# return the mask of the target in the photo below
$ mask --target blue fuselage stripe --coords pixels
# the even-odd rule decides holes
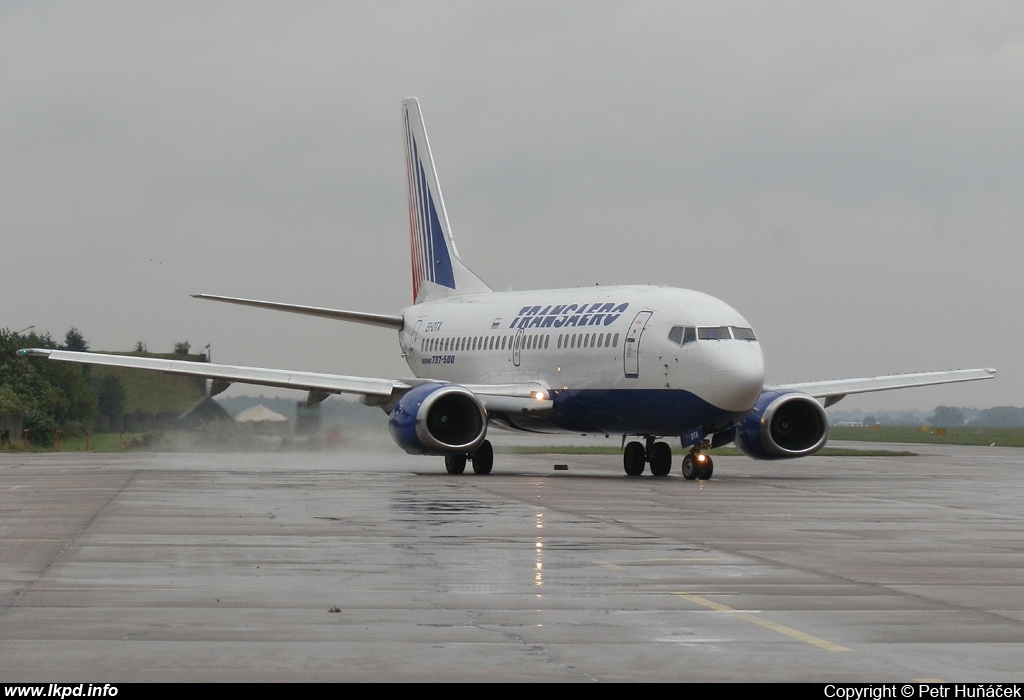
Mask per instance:
[[[571,432],[621,434],[647,434],[663,436],[681,435],[695,427],[703,427],[711,431],[728,428],[740,420],[745,413],[732,412],[719,408],[688,391],[664,389],[590,389],[586,390],[555,390],[551,392],[555,410],[547,419],[538,420],[509,416],[510,421],[525,427],[532,423],[537,429],[554,428]]]

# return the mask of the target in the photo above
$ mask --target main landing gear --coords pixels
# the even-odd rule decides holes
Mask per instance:
[[[643,473],[646,465],[650,464],[651,473],[655,476],[667,476],[671,470],[672,455],[670,446],[664,442],[655,442],[655,436],[645,436],[645,445],[635,440],[626,444],[623,454],[623,461],[625,473],[630,476],[638,476]],[[682,466],[683,476],[688,480],[698,479],[703,480],[710,479],[713,471],[713,462],[711,457],[701,451],[708,446],[705,442],[693,447],[683,460]]]
[[[472,454],[445,454],[445,470],[450,474],[462,474],[465,470],[468,461],[471,461],[474,473],[484,475],[491,473],[493,465],[494,457],[492,445],[488,440],[484,440],[476,452]]]
[[[671,469],[672,454],[670,446],[663,442],[655,442],[654,436],[645,436],[646,446],[636,441],[632,441],[625,446],[623,457],[624,461],[624,468],[627,475],[638,476],[642,474],[646,464],[650,464],[652,476],[667,476]]]

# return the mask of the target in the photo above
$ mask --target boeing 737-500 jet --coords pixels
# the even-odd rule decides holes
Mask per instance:
[[[304,390],[311,406],[333,394],[350,393],[388,413],[390,431],[396,443],[408,453],[443,456],[448,473],[462,473],[469,462],[477,474],[491,473],[494,457],[487,429],[493,425],[520,431],[616,434],[623,436],[623,464],[627,475],[671,473],[672,451],[665,438],[678,439],[685,452],[681,472],[688,479],[710,479],[714,465],[705,450],[733,442],[750,457],[769,460],[810,456],[827,442],[830,424],[824,409],[849,394],[992,378],[993,369],[974,369],[765,386],[763,354],[751,324],[726,303],[698,291],[656,286],[615,286],[496,293],[461,261],[452,237],[418,101],[414,97],[403,102],[408,177],[413,304],[396,316],[200,294],[198,298],[379,326],[394,330],[414,378],[383,379],[43,349],[21,351],[53,360],[154,370],[209,378],[213,396],[235,382]]]

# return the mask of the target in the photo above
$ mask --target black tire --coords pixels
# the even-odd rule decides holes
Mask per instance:
[[[681,468],[683,476],[687,480],[695,480],[697,477],[698,468],[692,454],[688,454],[683,457]]]
[[[465,471],[467,460],[467,456],[464,454],[445,454],[445,463],[446,471],[450,474],[461,474]]]
[[[657,476],[666,476],[670,473],[672,457],[671,447],[666,442],[657,442],[652,447],[649,462],[652,475]]]
[[[626,445],[623,455],[623,460],[625,473],[630,476],[638,476],[642,474],[644,470],[646,462],[645,448],[641,443],[634,441]]]
[[[484,475],[491,473],[493,465],[494,458],[492,445],[488,440],[484,440],[479,449],[472,456],[473,470],[475,474]]]
[[[713,472],[713,460],[708,456],[704,465],[704,466],[698,469],[696,478],[702,481],[711,479]]]

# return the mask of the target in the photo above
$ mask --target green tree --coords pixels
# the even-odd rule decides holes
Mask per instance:
[[[57,348],[49,333],[39,335],[34,332],[27,334],[20,334],[3,327],[0,331],[0,365],[17,358],[17,350],[24,348]]]
[[[173,353],[179,355],[188,355],[191,347],[188,341],[175,343]]]
[[[71,351],[82,352],[88,352],[89,345],[82,335],[76,328],[72,327],[67,331],[62,349]]]
[[[0,384],[0,413],[22,413],[26,410],[26,406],[22,399],[17,395],[11,387]]]
[[[929,425],[936,427],[946,427],[963,426],[965,421],[964,416],[961,410],[955,407],[945,406],[938,406],[932,415],[928,417],[927,421]]]
[[[68,406],[67,398],[47,381],[38,370],[38,365],[27,358],[18,358],[4,363],[0,368],[0,386],[6,386],[16,394],[22,402],[26,411],[34,410],[49,414],[66,413]]]
[[[23,427],[29,431],[29,441],[34,444],[46,447],[53,446],[55,439],[55,433],[58,426],[51,416],[39,410],[31,410],[25,413]]]
[[[971,421],[971,425],[1002,428],[1019,428],[1024,427],[1024,409],[1011,406],[1000,406],[982,410],[978,416]]]
[[[89,423],[95,415],[97,407],[96,393],[87,383],[79,365],[60,362],[51,362],[41,358],[20,358],[5,363],[0,369],[0,384],[11,388],[23,401],[27,410],[34,410],[50,416],[58,423],[74,420]]]
[[[50,362],[40,358],[18,356],[17,350],[29,347],[57,348],[49,334],[39,335],[33,333],[23,336],[3,328],[0,332],[0,394],[5,405],[16,406],[26,417],[26,427],[33,429],[29,439],[38,444],[47,444],[53,439],[52,430],[57,425],[69,421],[91,422],[96,413],[97,401],[95,391],[88,386],[80,366],[69,363]]]

